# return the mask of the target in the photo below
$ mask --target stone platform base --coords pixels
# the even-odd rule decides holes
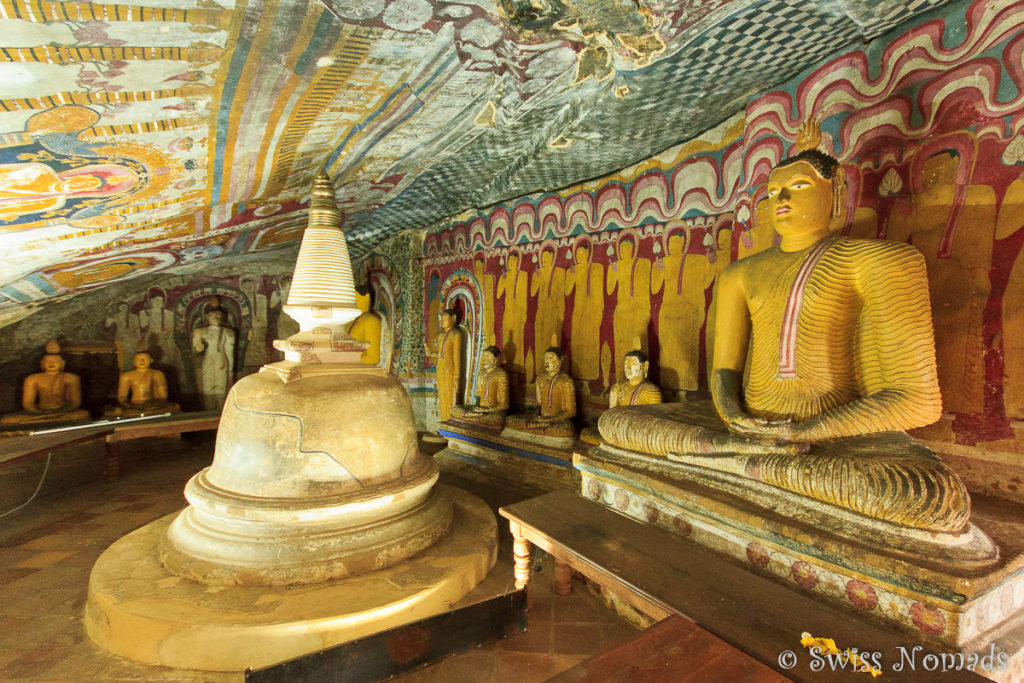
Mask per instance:
[[[578,491],[580,479],[572,464],[574,448],[555,448],[536,442],[508,438],[485,429],[474,429],[461,424],[447,422],[440,425],[439,433],[448,439],[448,446],[434,456],[444,469],[455,472],[468,478],[501,485],[510,490],[530,496],[561,489]]]
[[[657,525],[732,557],[734,561],[772,579],[866,617],[907,629],[940,645],[966,651],[993,642],[993,638],[1007,636],[1005,650],[1014,654],[1021,650],[1024,616],[1024,558],[1019,529],[1000,528],[1001,523],[977,514],[971,520],[994,539],[999,548],[999,559],[983,570],[961,573],[955,561],[935,556],[930,563],[916,565],[897,549],[853,541],[813,526],[806,519],[783,516],[770,506],[761,506],[694,481],[692,473],[668,461],[639,464],[600,447],[575,457],[575,466],[582,474],[582,495],[645,523]]]
[[[152,523],[118,540],[100,556],[91,573],[85,615],[86,631],[96,644],[119,655],[145,663],[184,669],[234,671],[265,666],[444,612],[477,585],[494,565],[497,551],[497,525],[493,513],[483,501],[458,489],[443,486],[454,501],[454,518],[450,532],[435,544],[402,563],[367,574],[313,585],[282,587],[207,586],[174,576],[157,560],[157,546],[177,512]]]

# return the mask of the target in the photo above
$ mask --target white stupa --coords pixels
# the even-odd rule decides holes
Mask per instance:
[[[191,478],[184,491],[190,506],[119,540],[99,558],[92,574],[85,621],[90,635],[100,646],[139,661],[182,668],[228,670],[265,665],[443,611],[480,581],[495,561],[497,524],[485,503],[454,488],[435,486],[439,470],[434,460],[419,453],[410,400],[397,380],[379,368],[358,362],[365,344],[346,335],[344,326],[359,315],[349,258],[330,179],[322,172],[314,183],[308,220],[284,311],[299,322],[300,332],[274,344],[286,357],[235,383],[222,411],[213,464]],[[137,570],[146,574],[145,584],[129,585],[124,576]]]

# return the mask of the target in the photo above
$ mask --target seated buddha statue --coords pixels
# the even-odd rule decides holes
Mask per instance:
[[[504,425],[507,411],[509,407],[509,382],[507,373],[502,367],[502,353],[498,347],[492,345],[484,349],[481,354],[476,381],[475,395],[477,402],[474,406],[455,405],[452,410],[452,417],[456,419],[500,428]]]
[[[562,371],[564,355],[560,348],[554,345],[545,351],[543,359],[543,372],[536,378],[536,397],[539,404],[539,413],[508,415],[503,436],[522,438],[524,433],[545,437],[575,438],[575,428],[571,420],[576,414],[576,403],[575,386],[569,375]]]
[[[623,365],[625,380],[616,383],[611,387],[609,395],[609,407],[657,404],[662,402],[662,395],[659,387],[648,380],[649,364],[646,354],[639,350],[635,350],[626,354]]]
[[[136,417],[150,414],[181,411],[179,405],[169,401],[166,377],[162,371],[151,367],[152,359],[149,353],[142,351],[135,354],[133,361],[134,369],[120,374],[118,386],[118,405],[105,409],[104,417]]]
[[[361,313],[349,326],[347,330],[348,334],[356,340],[369,342],[369,346],[361,353],[360,362],[370,365],[379,365],[381,357],[382,323],[380,315],[371,310],[371,293],[369,287],[361,285],[356,287],[356,296],[357,306]]]
[[[612,385],[609,391],[609,407],[659,404],[663,401],[660,388],[648,380],[649,362],[645,353],[640,350],[634,350],[625,355],[623,365],[625,379]],[[593,427],[585,427],[581,432],[579,437],[582,442],[592,445],[598,445],[601,439],[598,430]]]
[[[933,423],[941,414],[925,261],[913,246],[890,241],[842,238],[830,234],[830,220],[841,208],[845,180],[835,159],[814,149],[816,142],[774,167],[768,182],[769,213],[782,243],[728,265],[716,285],[715,337],[710,382],[713,405],[681,404],[672,409],[620,407],[605,412],[598,423],[603,440],[614,447],[654,455],[764,483],[884,521],[925,531],[959,533],[967,527],[971,503],[963,482],[929,450],[902,431]]]
[[[80,408],[82,402],[80,378],[75,374],[64,371],[65,362],[60,353],[60,346],[55,339],[46,344],[46,352],[41,361],[42,372],[29,375],[23,383],[22,401],[23,411],[8,414],[0,418],[0,423],[8,425],[38,425],[46,423],[59,423],[88,420],[89,416],[88,412]]]

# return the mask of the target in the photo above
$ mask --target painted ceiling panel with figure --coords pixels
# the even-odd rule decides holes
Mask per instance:
[[[139,275],[201,261],[298,246],[312,176],[324,166],[332,176],[353,255],[365,254],[376,241],[405,229],[426,227],[460,212],[540,190],[552,190],[614,171],[704,131],[743,108],[750,97],[852,44],[943,4],[945,0],[802,2],[783,0],[467,0],[460,2],[417,0],[144,0],[139,4],[0,0],[0,278],[0,326],[18,318],[17,310]]]

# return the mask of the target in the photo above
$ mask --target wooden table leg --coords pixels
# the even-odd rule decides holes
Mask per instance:
[[[528,586],[530,578],[531,569],[530,564],[530,552],[531,548],[530,543],[522,534],[520,526],[514,522],[510,522],[510,529],[514,539],[513,546],[515,586],[517,590]]]
[[[105,446],[105,463],[104,476],[107,481],[114,481],[118,480],[120,472],[119,455],[119,450],[118,443],[107,440]]]
[[[556,559],[554,569],[555,593],[558,595],[569,595],[572,591],[571,583],[572,571],[571,566]]]

